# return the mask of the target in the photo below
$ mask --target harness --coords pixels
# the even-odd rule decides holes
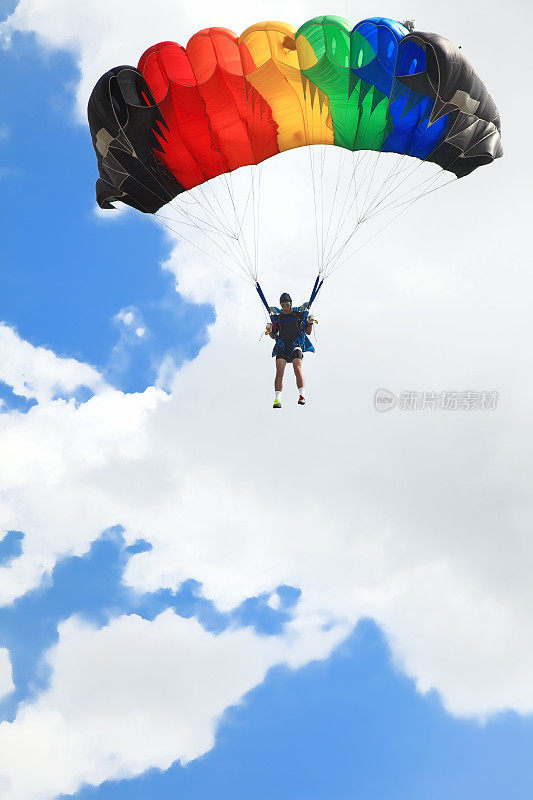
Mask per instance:
[[[305,349],[305,340],[304,338],[307,314],[297,308],[291,310],[290,314],[278,313],[272,315],[271,318],[277,329],[276,338],[276,342],[279,350],[283,349],[288,354],[298,346],[303,350]]]
[[[297,338],[301,340],[302,344],[301,348],[303,352],[309,351],[314,352],[314,348],[311,342],[305,333],[305,328],[307,324],[311,306],[323,284],[324,280],[319,274],[316,279],[310,297],[309,301],[299,308],[303,309],[303,313],[298,322],[299,330],[299,334]],[[276,318],[282,313],[281,309],[269,306],[261,287],[258,281],[256,283],[256,289],[273,325],[277,325]],[[280,342],[279,332],[275,337],[276,342],[273,353],[274,354]],[[294,339],[293,345],[298,340]]]

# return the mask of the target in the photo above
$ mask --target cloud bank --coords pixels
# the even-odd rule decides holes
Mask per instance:
[[[291,626],[284,636],[262,637],[245,628],[214,635],[205,631],[195,620],[186,620],[168,610],[151,622],[133,615],[114,620],[110,625],[97,631],[74,617],[59,626],[59,643],[46,656],[53,675],[49,689],[33,704],[21,708],[14,723],[0,724],[0,787],[4,796],[18,800],[44,800],[62,793],[74,793],[84,784],[98,784],[105,780],[131,778],[150,768],[168,769],[178,758],[184,764],[213,748],[216,725],[226,708],[239,702],[244,694],[263,680],[269,667],[283,662],[294,669],[314,659],[324,658],[347,632],[339,629],[324,631],[318,619]],[[30,752],[32,769],[26,769]]]

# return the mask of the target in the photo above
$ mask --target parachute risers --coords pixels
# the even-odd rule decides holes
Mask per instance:
[[[259,282],[256,282],[256,289],[261,300],[266,310],[268,315],[271,316],[270,308],[265,297],[260,285]]]
[[[309,300],[306,305],[307,307],[305,312],[304,325],[307,321],[312,304],[316,298],[324,282],[324,278],[319,274],[316,279]],[[270,318],[272,318],[271,308],[268,303],[261,287],[258,281],[256,281],[256,290]]]
[[[321,279],[320,273],[316,279],[308,304],[308,311],[310,310],[311,306],[322,286],[324,282],[324,278]]]

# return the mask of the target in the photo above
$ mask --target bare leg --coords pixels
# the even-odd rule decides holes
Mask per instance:
[[[275,391],[278,392],[282,392],[283,383],[283,379],[285,368],[287,363],[285,359],[277,358],[276,361]]]
[[[302,358],[294,358],[292,364],[293,362],[293,367],[296,378],[297,388],[300,389],[305,387],[305,382],[303,374],[302,365]]]

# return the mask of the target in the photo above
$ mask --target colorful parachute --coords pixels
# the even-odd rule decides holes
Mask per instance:
[[[240,37],[225,28],[209,28],[194,35],[185,48],[171,41],[153,46],[142,55],[137,68],[124,66],[110,70],[98,81],[89,101],[88,117],[100,175],[96,185],[98,203],[107,209],[117,199],[145,212],[155,212],[179,195],[247,165],[258,165],[280,152],[308,145],[334,145],[356,154],[363,150],[376,154],[394,153],[434,164],[459,178],[502,155],[499,114],[495,104],[461,50],[437,34],[419,32],[393,20],[375,17],[353,25],[336,16],[321,16],[305,23],[297,30],[281,22],[264,22],[249,27]],[[357,213],[357,223],[384,208],[401,208],[397,200],[386,202],[404,181],[405,164],[403,159],[373,195],[366,194],[366,213]],[[234,227],[208,210],[198,215],[181,205],[182,220],[218,235],[239,236],[238,218]],[[423,182],[421,195],[434,184]],[[408,194],[404,207],[417,197]],[[327,251],[322,240],[322,260]],[[363,179],[355,177],[353,188]]]

